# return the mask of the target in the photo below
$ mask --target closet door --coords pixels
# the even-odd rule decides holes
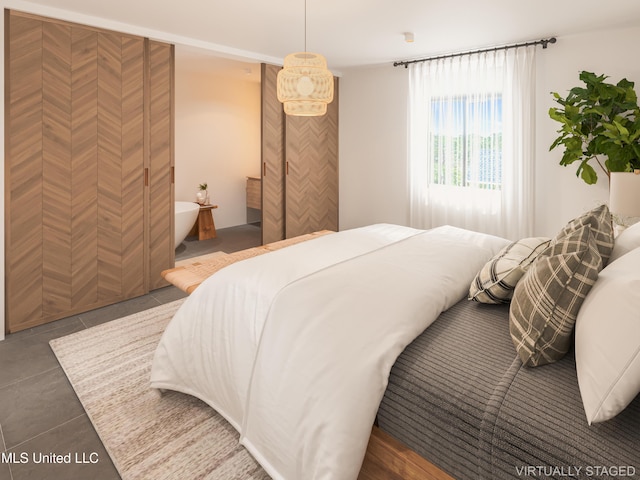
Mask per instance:
[[[41,22],[27,18],[11,16],[8,27],[9,65],[7,84],[8,91],[6,132],[5,182],[6,186],[5,205],[8,213],[5,217],[6,229],[6,241],[5,254],[7,326],[10,332],[34,318],[41,319],[44,314],[43,295],[45,290],[43,265],[45,254],[43,250],[43,175],[44,171],[43,158],[43,34]],[[69,289],[70,249],[61,249],[59,289]],[[67,226],[67,238],[62,230],[59,234],[63,238],[52,240],[58,244],[68,240],[70,226]]]
[[[7,119],[5,130],[7,149],[6,167],[7,281],[7,330],[12,332],[145,293],[144,234],[143,144],[144,130],[144,43],[142,39],[10,12],[8,24],[9,51]]]
[[[98,32],[97,37],[97,163],[94,169],[96,173],[97,211],[97,227],[94,231],[97,235],[97,281],[98,301],[102,305],[145,293],[144,276],[144,208],[143,173],[144,154],[141,141],[144,135],[144,82],[144,40],[140,38],[129,38],[116,33]]]
[[[284,128],[285,116],[282,104],[277,100],[276,85],[277,74],[281,68],[277,66],[262,64],[261,77],[261,122],[262,200],[262,240],[263,244],[285,239],[284,148]]]
[[[174,152],[173,121],[174,101],[173,97],[174,75],[174,49],[173,45],[147,40],[148,70],[148,134],[149,152],[147,176],[148,190],[148,241],[149,289],[152,290],[169,284],[160,276],[163,270],[173,268],[175,259],[174,242]]]
[[[306,117],[286,116],[285,169],[286,191],[285,206],[285,233],[288,238],[325,229],[337,231],[338,225],[338,80],[334,79],[334,101],[328,105],[327,114],[317,117]]]

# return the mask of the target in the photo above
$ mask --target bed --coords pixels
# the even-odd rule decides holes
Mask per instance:
[[[589,425],[586,419],[576,376],[575,353],[573,349],[559,362],[536,369],[525,368],[516,354],[507,328],[509,307],[505,305],[487,306],[463,300],[444,313],[401,354],[391,371],[389,384],[377,415],[379,427],[456,479],[573,478],[637,478],[640,474],[640,398],[636,398],[621,414],[604,423]],[[619,466],[627,469],[605,474],[603,469]]]
[[[511,418],[502,416],[510,394],[516,395],[518,381],[527,375],[526,370],[516,368],[519,362],[504,324],[505,307],[480,305],[466,301],[470,283],[483,266],[511,243],[504,239],[446,226],[426,231],[391,225],[373,225],[317,238],[225,267],[205,281],[192,293],[166,329],[153,361],[151,384],[153,388],[177,390],[198,397],[218,411],[241,433],[241,441],[273,478],[292,479],[357,478],[374,422],[430,461],[457,478],[498,478],[494,472],[503,472],[503,479],[534,472],[526,468],[538,466],[528,460],[539,458],[543,465],[556,465],[537,452],[514,465],[512,448],[526,450],[533,437],[511,443]],[[502,346],[491,347],[491,362],[474,361],[474,344],[481,333]],[[631,454],[572,458],[624,460],[628,467],[638,464],[638,437],[629,433]],[[479,317],[496,329],[466,330]],[[493,458],[493,452],[504,443],[507,454]],[[571,372],[570,359],[545,368],[563,365]],[[637,420],[634,405],[624,413]],[[453,361],[461,351],[464,362]]]

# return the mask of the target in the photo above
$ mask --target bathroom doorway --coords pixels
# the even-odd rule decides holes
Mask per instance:
[[[212,212],[217,234],[216,238],[200,241],[195,237],[188,236],[176,249],[176,261],[218,251],[229,253],[261,244],[260,212],[247,206],[247,177],[260,176],[260,64],[219,57],[215,52],[176,44],[175,53],[175,200],[195,202],[200,185],[206,184],[211,204],[219,206]]]

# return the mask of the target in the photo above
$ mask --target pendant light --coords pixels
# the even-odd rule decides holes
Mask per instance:
[[[304,52],[293,53],[285,56],[283,69],[278,72],[277,79],[277,96],[279,101],[283,103],[285,114],[296,116],[320,116],[325,114],[327,110],[327,104],[332,102],[334,90],[334,81],[332,73],[328,70],[326,60],[322,55],[306,51],[306,35],[307,25],[306,4],[305,0]]]

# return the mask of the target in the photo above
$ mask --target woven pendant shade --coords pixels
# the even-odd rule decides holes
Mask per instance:
[[[325,58],[321,55],[308,52],[300,52],[287,55],[284,60],[284,66],[277,76],[277,96],[279,101],[283,103],[286,115],[303,116],[320,116],[326,114],[327,104],[332,102],[334,90],[334,81],[332,73],[328,70]]]

